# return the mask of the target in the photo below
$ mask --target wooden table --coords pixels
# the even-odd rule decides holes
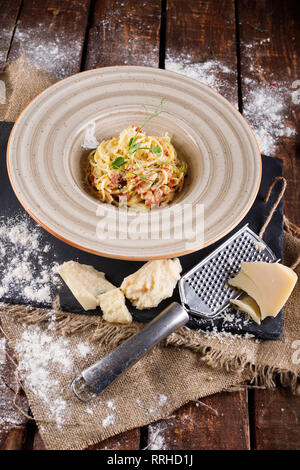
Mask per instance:
[[[37,66],[62,78],[83,70],[110,65],[140,65],[177,70],[203,79],[214,86],[244,113],[257,132],[264,128],[267,134],[262,133],[263,150],[284,159],[284,174],[288,181],[285,203],[285,213],[295,223],[300,224],[300,186],[299,169],[296,165],[296,120],[299,111],[294,92],[300,87],[297,57],[297,34],[299,27],[295,0],[265,0],[174,0],[90,0],[1,0],[0,29],[3,33],[0,43],[0,62],[3,69],[23,53]],[[285,388],[272,391],[258,389],[216,394],[202,401],[218,411],[218,416],[209,408],[192,402],[174,413],[172,418],[161,423],[159,435],[166,449],[297,449],[300,443],[300,396],[292,396]],[[25,420],[22,424],[5,423],[5,410],[0,407],[0,449],[40,449],[44,447],[34,422]],[[132,430],[93,447],[97,449],[137,449],[146,447],[158,426],[151,425],[144,428]],[[13,371],[8,367],[5,379],[9,386]],[[12,397],[8,386],[5,393],[9,401]],[[272,108],[278,95],[278,107]]]

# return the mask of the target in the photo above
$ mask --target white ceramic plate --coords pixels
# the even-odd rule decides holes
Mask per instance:
[[[229,232],[238,224],[252,206],[259,187],[261,175],[261,159],[259,149],[253,133],[243,117],[226,99],[204,84],[176,73],[151,68],[122,66],[97,69],[78,74],[61,81],[47,89],[31,102],[18,119],[10,136],[7,158],[10,181],[20,202],[33,218],[47,230],[62,240],[78,248],[100,255],[117,258],[141,260],[178,256],[197,250],[216,241]],[[157,134],[168,131],[178,152],[188,162],[189,170],[183,190],[171,204],[176,216],[170,221],[171,229],[175,229],[187,207],[204,206],[204,235],[200,230],[188,240],[179,238],[159,239],[149,239],[142,213],[129,216],[135,219],[136,235],[128,238],[124,234],[124,216],[115,231],[112,225],[119,212],[117,208],[100,202],[87,192],[83,184],[81,164],[87,153],[82,148],[85,129],[91,120],[95,120],[97,140],[111,137],[132,123],[140,124],[145,117],[144,104],[152,111],[159,104],[161,97],[166,97],[165,112],[146,126],[146,132]],[[156,210],[165,225],[168,208]],[[196,216],[194,212],[185,222],[196,223]]]

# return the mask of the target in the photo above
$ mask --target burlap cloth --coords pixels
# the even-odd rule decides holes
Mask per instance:
[[[49,383],[55,384],[48,392],[46,397],[42,397],[31,387],[25,372],[19,369],[18,376],[28,398],[29,404],[47,449],[81,449],[124,431],[167,417],[185,403],[224,390],[233,389],[246,380],[252,384],[273,387],[278,376],[283,385],[290,386],[294,392],[298,389],[297,380],[300,375],[299,355],[300,323],[299,307],[300,303],[300,288],[298,283],[285,308],[285,322],[283,339],[279,341],[259,341],[241,338],[214,338],[203,333],[183,328],[169,336],[166,341],[148,354],[93,401],[88,404],[81,403],[71,394],[70,383],[82,369],[99,358],[144,326],[134,322],[130,327],[105,324],[100,317],[70,314],[55,310],[35,309],[23,306],[1,305],[0,312],[3,330],[14,348],[18,347],[25,332],[44,332],[52,338],[53,344],[60,343],[65,336],[66,346],[72,355],[72,367],[67,368],[59,367],[55,361],[49,363],[48,374]],[[32,98],[56,80],[52,75],[36,70],[22,57],[0,76],[7,86],[6,103],[0,107],[0,120],[13,121]],[[297,237],[298,229],[286,221],[285,228],[285,264],[292,265],[300,254],[300,241]],[[85,358],[80,353],[82,342],[87,342],[91,348]],[[56,414],[52,409],[56,403]],[[296,270],[299,277],[299,265]]]

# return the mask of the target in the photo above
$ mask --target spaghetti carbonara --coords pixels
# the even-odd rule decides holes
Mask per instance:
[[[109,140],[102,141],[98,147],[89,154],[86,175],[87,181],[97,194],[101,201],[117,205],[125,200],[128,207],[140,205],[149,208],[164,205],[172,201],[176,192],[181,190],[187,170],[187,165],[177,157],[176,151],[167,134],[161,137],[149,136],[137,126],[132,126],[122,131],[120,135]]]

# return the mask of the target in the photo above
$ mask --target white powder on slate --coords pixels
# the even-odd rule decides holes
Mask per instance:
[[[13,298],[20,298],[20,295],[24,301],[35,302],[41,304],[50,304],[52,301],[51,290],[56,285],[60,284],[61,282],[57,274],[58,263],[49,260],[47,253],[51,253],[52,247],[47,242],[46,244],[41,241],[41,233],[38,227],[33,227],[31,222],[25,214],[17,218],[0,218],[0,248],[1,252],[0,263],[1,278],[0,283],[0,297]]]
[[[49,368],[54,365],[63,373],[71,372],[74,366],[69,341],[64,338],[59,338],[53,339],[53,336],[42,330],[37,326],[31,325],[25,329],[20,339],[16,344],[15,350],[20,359],[17,370],[23,379],[25,384],[37,397],[43,401],[48,410],[49,419],[55,421],[59,430],[63,424],[68,411],[68,403],[65,398],[61,395],[61,387],[59,382],[55,376],[51,375]]]

